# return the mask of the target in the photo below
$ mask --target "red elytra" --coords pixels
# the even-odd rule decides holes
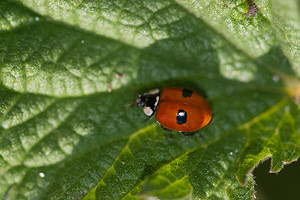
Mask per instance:
[[[152,90],[147,93],[141,94],[137,96],[136,101],[137,105],[144,108],[145,114],[150,118],[156,113],[155,117],[157,122],[163,127],[168,129],[185,133],[186,132],[195,132],[209,124],[212,119],[212,111],[210,107],[203,98],[196,92],[192,90],[183,88],[175,87],[164,87],[160,93],[158,89]]]
[[[167,128],[173,130],[183,132],[194,132],[204,127],[211,121],[212,117],[212,111],[210,107],[206,102],[199,94],[194,91],[182,88],[166,87],[161,91],[159,103],[156,110],[156,119],[158,123]]]

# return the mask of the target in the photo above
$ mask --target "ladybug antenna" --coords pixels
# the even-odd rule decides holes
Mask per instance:
[[[130,107],[138,104],[136,103],[138,102],[133,101],[135,102],[133,102],[129,104],[125,104],[126,107]]]

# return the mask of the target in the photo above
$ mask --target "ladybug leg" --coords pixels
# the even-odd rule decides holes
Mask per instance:
[[[190,133],[185,132],[181,132],[182,135],[187,136],[192,136],[196,134],[200,137],[201,140],[203,140],[203,138],[201,134],[197,131],[193,132],[188,132]]]
[[[150,120],[152,119],[153,115],[149,116],[144,120],[144,124],[145,123]]]
[[[153,116],[154,115],[152,115],[148,117],[148,120],[151,120]]]
[[[146,117],[148,118],[144,120],[145,123],[150,120],[151,120],[154,114],[155,113],[151,114],[152,115]]]
[[[204,139],[201,134],[200,132],[195,132],[195,135],[196,133],[199,137],[201,141],[202,140],[203,142]]]
[[[148,117],[142,121],[145,123],[147,122],[152,119],[151,118],[151,117]]]
[[[170,132],[169,140],[170,144],[173,140],[173,133]]]
[[[165,127],[158,123],[163,130],[169,132],[170,133],[169,142],[172,142],[173,140],[173,131]]]
[[[192,136],[196,133],[194,132],[190,133],[186,132],[179,132],[184,136]]]
[[[168,132],[172,134],[173,132],[173,131],[159,124],[160,126],[163,130]]]

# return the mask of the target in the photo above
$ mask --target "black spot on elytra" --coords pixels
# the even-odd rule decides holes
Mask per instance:
[[[182,92],[182,96],[185,97],[191,97],[193,92],[192,91],[187,89],[183,89]]]
[[[177,124],[185,124],[187,120],[187,113],[183,110],[178,110],[178,113],[176,115]]]

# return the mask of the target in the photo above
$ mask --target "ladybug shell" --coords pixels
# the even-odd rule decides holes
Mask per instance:
[[[188,89],[172,87],[165,87],[161,92],[158,106],[156,110],[156,119],[159,124],[169,129],[182,132],[194,132],[202,128],[207,125],[211,121],[212,117],[212,110],[203,98],[199,94],[194,91]]]

